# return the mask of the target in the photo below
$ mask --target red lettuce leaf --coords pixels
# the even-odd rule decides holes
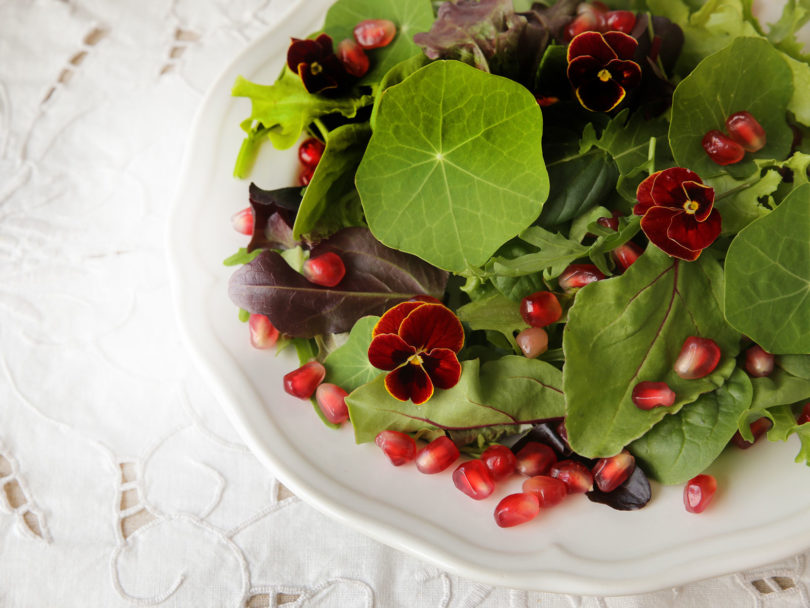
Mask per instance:
[[[254,217],[254,231],[246,251],[251,252],[257,249],[286,249],[294,247],[297,243],[293,236],[292,229],[297,211],[302,199],[300,187],[289,187],[272,190],[263,190],[251,182],[249,189],[249,199]]]

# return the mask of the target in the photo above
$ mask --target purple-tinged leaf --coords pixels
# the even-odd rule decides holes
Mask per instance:
[[[591,501],[607,505],[614,509],[626,511],[640,509],[648,503],[651,497],[651,488],[647,477],[640,467],[636,466],[630,476],[621,485],[611,492],[603,492],[596,487],[585,494]]]
[[[263,190],[251,182],[249,189],[249,200],[254,216],[254,231],[247,248],[248,253],[258,249],[289,249],[297,244],[292,233],[292,228],[298,208],[301,202],[301,187],[289,187],[272,190]]]

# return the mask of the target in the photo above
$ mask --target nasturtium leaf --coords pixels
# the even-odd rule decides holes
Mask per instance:
[[[691,264],[670,258],[651,245],[644,254],[621,276],[589,284],[579,291],[568,313],[568,320],[563,333],[563,348],[565,353],[564,382],[567,406],[566,426],[571,447],[578,453],[588,457],[607,457],[615,454],[632,441],[643,435],[666,415],[677,412],[681,407],[723,384],[735,365],[734,359],[739,349],[739,334],[726,323],[722,313],[722,269],[717,261],[705,254]],[[711,337],[719,346],[723,356],[719,365],[713,373],[701,379],[683,380],[671,368],[688,336]],[[643,411],[632,403],[631,394],[635,385],[643,381],[666,382],[677,395],[674,406]]]
[[[326,381],[337,385],[349,392],[372,380],[384,372],[370,365],[368,354],[368,348],[372,338],[372,331],[379,317],[375,316],[366,316],[357,321],[351,331],[348,340],[341,346],[328,354],[324,361],[327,372]]]
[[[514,348],[517,348],[514,333],[528,327],[520,313],[520,304],[497,291],[493,292],[460,307],[457,312],[461,321],[469,325],[472,330],[489,330],[501,332]]]
[[[737,430],[737,419],[751,404],[753,392],[750,380],[745,372],[737,368],[723,385],[715,391],[701,395],[695,402],[686,405],[677,413],[664,418],[642,437],[631,444],[630,449],[637,461],[651,477],[665,484],[680,484],[703,472],[721,453]]]
[[[367,123],[342,125],[327,134],[324,152],[306,189],[293,226],[293,235],[297,240],[303,237],[325,236],[347,227],[363,225],[362,207],[354,185],[354,174],[364,152],[371,131]]]
[[[753,174],[757,168],[753,158],[776,159],[780,160],[788,157],[793,135],[786,121],[786,109],[793,94],[792,73],[781,53],[773,48],[768,41],[760,38],[742,38],[736,40],[728,47],[704,59],[693,72],[679,83],[673,95],[672,117],[669,130],[669,141],[676,164],[690,169],[704,178],[726,171],[737,177]],[[714,162],[703,149],[702,139],[709,130],[725,131],[725,118],[738,111],[748,111],[760,122],[767,134],[767,144],[756,153],[746,153],[745,158],[738,163],[722,167]]]
[[[324,32],[333,38],[335,46],[345,38],[353,39],[353,28],[360,22],[367,19],[386,19],[392,21],[397,29],[396,36],[390,44],[384,47],[367,51],[370,62],[370,70],[360,79],[360,84],[372,85],[378,82],[389,69],[398,63],[416,54],[421,54],[421,50],[412,40],[414,34],[429,30],[434,19],[430,0],[337,0],[329,9],[325,19]]]
[[[535,423],[562,416],[564,412],[564,400],[561,388],[561,372],[547,362],[512,355],[480,365],[478,360],[463,361],[460,382],[450,389],[436,391],[429,401],[418,406],[409,401],[399,401],[387,393],[382,376],[352,392],[346,399],[357,443],[372,441],[381,430],[396,430],[404,432],[415,432],[427,430],[460,431],[485,431],[490,428]]]
[[[774,211],[750,224],[737,235],[729,248],[726,260],[725,312],[729,323],[771,353],[796,354],[810,354],[810,184],[805,184],[791,193]]]
[[[375,128],[355,179],[371,232],[382,242],[393,248],[412,253],[443,269],[458,272],[482,265],[500,246],[533,222],[538,216],[548,192],[548,182],[540,144],[542,137],[542,114],[532,94],[519,84],[454,61],[437,61],[418,70],[401,83],[387,89],[381,97]]]

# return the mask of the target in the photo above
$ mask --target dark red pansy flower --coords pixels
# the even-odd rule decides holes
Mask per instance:
[[[313,93],[319,93],[326,90],[337,89],[347,80],[347,74],[333,49],[333,42],[330,36],[322,34],[313,40],[292,38],[287,55],[287,64],[290,70],[298,74],[308,92]]]
[[[632,59],[638,45],[637,40],[628,34],[616,31],[610,31],[603,34],[598,32],[586,31],[574,37],[569,45],[567,53],[568,68],[567,75],[581,104],[590,111],[607,112],[617,107],[625,98],[628,90],[638,86],[641,81],[641,67]]]
[[[675,167],[654,173],[641,182],[637,190],[637,203],[633,210],[634,214],[643,216],[640,223],[642,230],[652,243],[669,255],[688,261],[696,260],[703,249],[709,246],[721,233],[721,215],[713,207],[715,190],[703,184],[698,175],[686,168]]]
[[[461,375],[461,366],[456,355],[464,343],[464,333],[461,323],[454,313],[441,304],[415,301],[408,301],[391,308],[380,318],[373,331],[368,353],[369,361],[374,367],[388,371],[385,380],[385,387],[392,396],[401,401],[411,400],[418,405],[428,401],[436,388],[447,389],[456,385]]]

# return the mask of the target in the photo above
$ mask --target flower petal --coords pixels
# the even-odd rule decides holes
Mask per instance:
[[[685,192],[681,185],[685,181],[691,181],[702,184],[700,177],[689,169],[678,167],[674,167],[655,173],[656,177],[653,182],[650,194],[656,206],[665,206],[675,208],[679,210],[683,210],[683,203],[687,200]]]
[[[587,31],[579,34],[573,38],[569,45],[567,53],[567,60],[569,63],[576,57],[584,55],[588,55],[595,58],[600,61],[603,65],[612,59],[617,59],[616,53],[605,40],[601,33],[592,31]]]
[[[401,401],[411,400],[414,404],[419,405],[429,400],[434,391],[433,385],[430,378],[421,365],[406,364],[387,374],[384,381],[386,389],[392,396]]]
[[[424,304],[413,310],[402,322],[399,328],[399,335],[409,344],[421,351],[429,351],[435,348],[446,348],[458,353],[464,342],[464,332],[461,323],[452,311],[440,304]]]
[[[441,389],[449,389],[456,385],[459,381],[462,369],[455,352],[449,349],[441,348],[435,348],[428,352],[421,355],[423,360],[423,366],[435,386]]]
[[[416,349],[407,343],[395,334],[381,334],[373,338],[368,349],[368,356],[370,364],[378,369],[387,370],[392,370],[407,362],[409,357],[416,353]]]
[[[651,242],[670,256],[689,261],[697,259],[700,254],[700,250],[693,250],[685,247],[668,237],[667,232],[674,218],[686,212],[668,207],[652,207],[644,215],[640,223],[642,230]]]
[[[323,52],[319,44],[313,40],[305,40],[292,38],[287,54],[287,64],[290,70],[297,73],[299,63],[308,63],[319,58]]]
[[[398,304],[386,311],[379,320],[373,329],[372,333],[372,337],[382,334],[398,334],[401,323],[413,310],[424,304],[424,302],[409,301]]]
[[[333,39],[328,35],[322,32],[314,41],[321,49],[321,53],[324,55],[331,54],[334,52],[333,45]]]
[[[637,189],[636,197],[638,202],[633,209],[633,213],[636,215],[644,215],[648,209],[656,205],[655,204],[651,192],[655,180],[662,171],[658,171],[651,174],[640,183]]]
[[[572,85],[575,89],[587,82],[597,78],[597,75],[602,66],[601,62],[590,56],[585,55],[574,58],[569,62],[567,70],[567,76]]]
[[[714,189],[704,184],[691,181],[686,181],[681,185],[688,199],[696,202],[700,205],[694,214],[695,221],[704,222],[709,216],[713,208],[714,198]]]
[[[627,60],[612,60],[604,67],[609,71],[616,82],[623,87],[628,88],[634,88],[640,84],[642,75],[641,68],[636,62]]]
[[[620,59],[629,59],[633,57],[638,46],[638,42],[633,36],[619,31],[609,31],[603,34],[604,40],[614,51]]]
[[[704,222],[698,222],[686,212],[672,218],[667,233],[668,238],[683,247],[687,249],[700,251],[709,246],[720,234],[722,225],[721,216],[716,210],[712,210]]]
[[[585,83],[575,90],[576,95],[581,104],[588,110],[596,112],[607,112],[618,106],[625,97],[626,93],[625,89],[612,79],[606,81],[602,81],[597,78]]]

